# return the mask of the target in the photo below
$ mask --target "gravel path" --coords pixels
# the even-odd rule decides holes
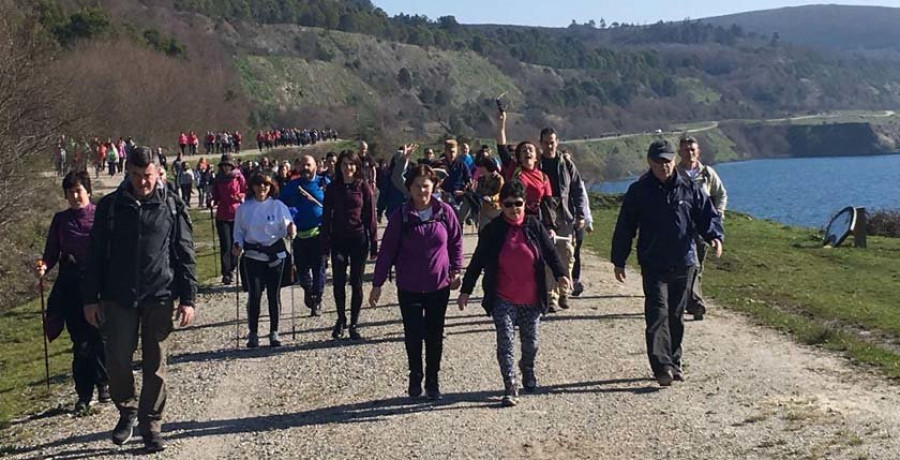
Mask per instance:
[[[382,300],[391,304],[362,310],[363,342],[331,341],[330,328],[335,318],[329,291],[324,316],[310,319],[297,302],[297,339],[291,340],[290,289],[283,289],[285,347],[235,350],[234,293],[205,293],[196,325],[174,333],[170,358],[170,395],[163,432],[171,444],[159,457],[188,459],[251,458],[470,458],[603,459],[648,458],[702,459],[769,458],[900,459],[900,395],[886,380],[830,353],[796,344],[776,332],[752,325],[746,318],[715,308],[704,322],[688,323],[686,334],[686,382],[661,390],[650,377],[644,349],[641,289],[637,272],[624,285],[614,282],[610,265],[594,255],[585,254],[586,291],[570,310],[544,318],[538,364],[541,393],[523,396],[516,408],[499,408],[502,383],[496,361],[494,328],[475,301],[466,312],[449,309],[442,378],[445,400],[438,403],[414,402],[405,397],[406,366],[400,317],[393,288],[386,287]],[[12,439],[0,453],[15,458],[116,458],[141,452],[139,438],[119,450],[107,439],[116,417],[113,406],[103,405],[90,417],[51,416],[17,423],[3,435]],[[467,236],[466,246],[471,252],[475,238]]]

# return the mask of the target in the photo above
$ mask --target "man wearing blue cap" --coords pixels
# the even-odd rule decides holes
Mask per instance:
[[[684,176],[676,173],[675,152],[666,140],[658,140],[650,145],[647,155],[650,170],[631,185],[625,195],[613,236],[611,256],[617,281],[624,282],[626,278],[625,266],[636,234],[640,230],[637,247],[638,262],[641,267],[645,300],[646,337],[648,358],[655,377],[661,386],[670,386],[674,380],[683,381],[682,360],[683,317],[691,283],[698,265],[695,242],[698,235],[711,245],[717,257],[721,257],[723,234],[721,218],[709,197],[700,187]]]

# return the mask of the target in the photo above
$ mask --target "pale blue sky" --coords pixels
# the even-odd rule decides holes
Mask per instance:
[[[688,17],[693,19],[749,11],[815,3],[810,1],[782,0],[688,0],[674,1],[652,0],[617,1],[601,0],[519,0],[513,1],[479,0],[373,0],[374,4],[393,16],[398,13],[424,14],[433,19],[446,15],[454,15],[460,23],[479,24],[487,23],[563,27],[569,25],[572,19],[582,23],[590,19],[598,21],[603,17],[607,23],[618,22],[642,24],[656,22],[661,19],[667,21],[684,19]],[[835,3],[850,5],[872,5],[900,7],[900,0],[843,0]]]

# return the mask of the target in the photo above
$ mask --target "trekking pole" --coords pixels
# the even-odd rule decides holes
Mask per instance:
[[[296,277],[297,277],[295,261],[294,257],[296,256],[293,252],[293,241],[291,238],[289,245],[291,247],[292,255],[292,263],[289,268],[292,272],[290,289],[291,303],[291,320],[292,336],[292,340],[296,340],[296,328],[295,305],[295,291]]]
[[[295,284],[293,281],[290,287],[291,299],[291,318],[292,336],[292,340],[296,340],[296,328],[295,305],[295,297],[294,292]],[[291,269],[293,270],[293,266]]]
[[[236,279],[236,347],[239,351],[240,347],[240,305],[241,275],[240,262],[241,258],[239,255],[238,260],[236,274],[237,272]]]
[[[216,253],[221,251],[217,246],[217,230],[215,224],[215,220],[214,211],[212,207],[208,208],[210,209],[211,224],[213,243],[213,254],[215,274],[218,275],[219,271],[217,258],[215,257]]]
[[[44,353],[45,372],[46,386],[48,391],[50,390],[49,373],[49,365],[48,342],[46,333],[43,330],[43,326],[46,322],[46,313],[43,276],[39,277],[39,285],[41,305],[42,330]]]

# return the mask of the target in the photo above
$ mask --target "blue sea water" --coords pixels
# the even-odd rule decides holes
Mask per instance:
[[[887,155],[883,156],[771,159],[721,164],[714,167],[720,176],[728,192],[728,208],[759,218],[769,219],[791,225],[816,228],[823,227],[834,213],[847,206],[865,207],[870,209],[900,208],[900,155]],[[596,191],[607,193],[623,193],[634,179],[604,183],[595,187]]]

